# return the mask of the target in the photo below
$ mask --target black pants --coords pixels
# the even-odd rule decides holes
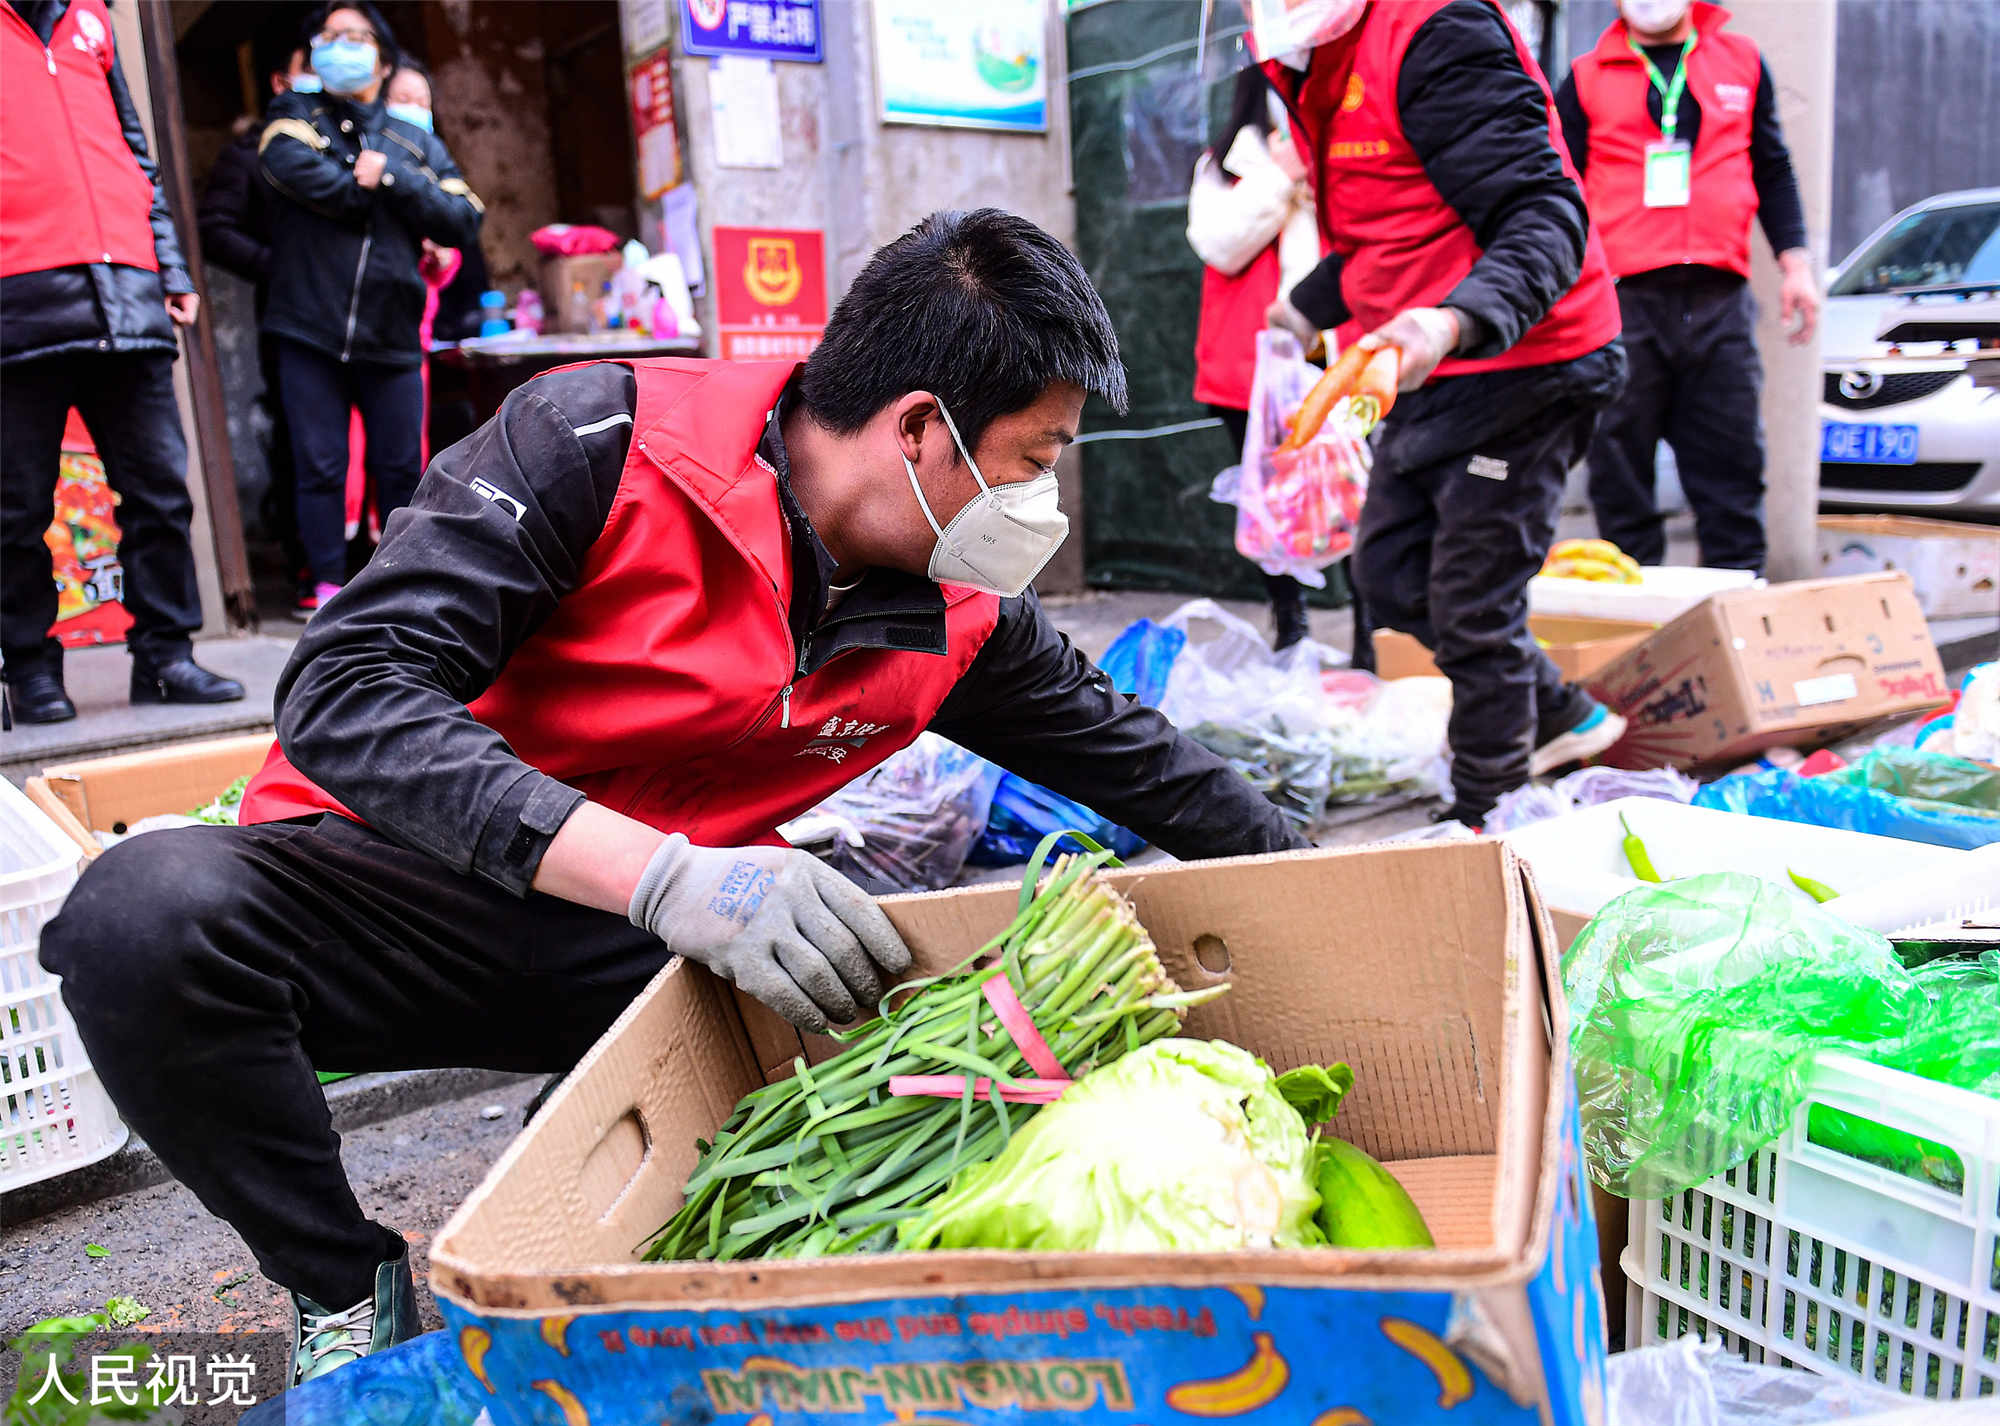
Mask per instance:
[[[289,422],[296,481],[299,532],[313,581],[340,584],[346,581],[345,494],[349,459],[350,409],[359,409],[366,437],[365,465],[383,521],[413,498],[421,473],[423,400],[421,367],[347,362],[294,341],[278,340],[279,393]]]
[[[1655,452],[1661,438],[1674,450],[1680,478],[1694,515],[1701,562],[1708,566],[1762,571],[1766,549],[1763,519],[1764,455],[1759,406],[1762,372],[1753,336],[1756,308],[1748,283],[1737,275],[1701,266],[1635,274],[1617,285],[1630,373],[1624,394],[1607,412],[1589,452],[1589,491],[1600,533],[1643,564],[1661,564],[1666,552],[1664,524],[1655,499]]]
[[[102,459],[108,483],[118,497],[119,558],[124,574],[124,604],[134,621],[126,643],[135,658],[157,665],[187,654],[202,617],[190,531],[192,504],[186,485],[187,451],[172,383],[173,356],[163,353],[65,355],[11,364],[0,375],[0,650],[11,676],[39,667],[60,673],[61,647],[49,632],[59,610],[52,561],[44,536],[53,517],[63,431],[70,408],[78,410]]]
[[[399,1251],[395,1235],[365,1217],[346,1179],[315,1069],[358,1071],[460,1066],[554,1073],[572,1066],[669,958],[662,942],[613,915],[536,894],[522,901],[335,815],[312,821],[144,833],[115,847],[86,870],[41,941],[42,963],[63,977],[63,993],[95,1068],[128,1123],[208,1209],[237,1229],[270,1279],[327,1306],[343,1307],[369,1295],[376,1264]]]
[[[1353,624],[1353,645],[1351,661],[1353,667],[1372,671],[1374,667],[1372,627],[1359,592],[1350,574],[1349,583]],[[1303,619],[1305,599],[1303,587],[1291,576],[1264,573],[1263,577],[1268,597],[1275,612],[1294,608]],[[1248,411],[1210,403],[1208,409],[1221,420],[1234,450],[1241,451],[1247,431]]]
[[[1608,378],[1563,380],[1560,367],[1446,379],[1402,398],[1384,428],[1362,517],[1354,570],[1376,622],[1413,636],[1430,649],[1455,694],[1448,734],[1459,815],[1481,820],[1501,795],[1527,781],[1533,747],[1577,725],[1591,710],[1588,695],[1567,684],[1528,632],[1526,588],[1552,543],[1567,472],[1589,443],[1602,393],[1615,388],[1616,346],[1583,361],[1610,365]]]

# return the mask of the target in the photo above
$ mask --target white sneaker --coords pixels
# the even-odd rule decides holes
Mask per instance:
[[[1627,720],[1600,704],[1594,704],[1592,711],[1576,726],[1537,748],[1531,757],[1530,774],[1538,777],[1570,763],[1583,761],[1606,751],[1623,737],[1627,729]]]

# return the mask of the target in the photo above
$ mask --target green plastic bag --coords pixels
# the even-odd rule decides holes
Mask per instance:
[[[1754,876],[1723,872],[1639,888],[1605,905],[1572,945],[1564,964],[1586,1149],[1594,1179],[1610,1192],[1628,1198],[1665,1197],[1699,1184],[1776,1140],[1796,1112],[1813,1054],[1822,1048],[1856,1049],[1905,1036],[1931,1001],[1885,940]]]

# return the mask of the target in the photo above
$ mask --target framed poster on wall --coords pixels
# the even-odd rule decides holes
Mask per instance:
[[[875,0],[874,15],[877,76],[883,122],[1028,132],[1047,132],[1047,16],[1044,0],[984,0],[978,5],[943,5],[931,0]]]

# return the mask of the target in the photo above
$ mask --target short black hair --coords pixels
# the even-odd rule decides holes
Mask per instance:
[[[821,341],[805,362],[799,396],[817,424],[844,435],[856,432],[886,406],[913,390],[931,391],[944,402],[969,450],[993,420],[1031,405],[1055,382],[1072,382],[1124,412],[1128,392],[1115,331],[1099,295],[1073,252],[1046,231],[1019,215],[989,208],[969,212],[937,211],[873,254],[835,309]]]
[[[336,11],[348,8],[362,14],[376,34],[379,60],[391,74],[404,60],[392,29],[370,0],[327,0],[324,4],[315,7],[302,22],[299,34],[300,43],[309,56],[313,41],[324,28],[327,18]]]

